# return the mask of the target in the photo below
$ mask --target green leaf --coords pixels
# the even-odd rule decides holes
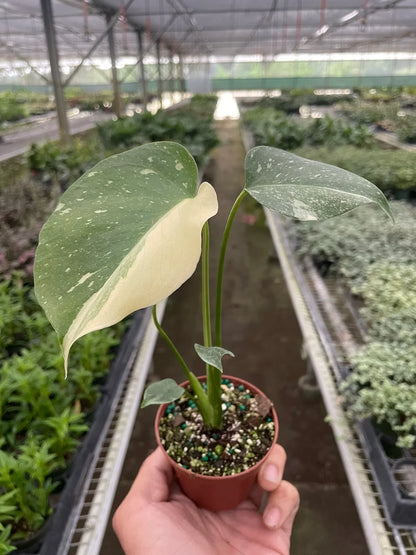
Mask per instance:
[[[35,290],[38,300],[61,339],[66,369],[70,347],[80,337],[90,332],[112,325],[134,311],[157,303],[168,296],[179,287],[193,274],[201,254],[201,230],[206,220],[216,214],[218,207],[216,194],[211,185],[203,182],[198,189],[198,172],[194,160],[183,146],[170,142],[160,142],[141,146],[103,160],[73,184],[62,196],[59,204],[41,231],[34,267]]]
[[[141,408],[154,404],[159,404],[170,403],[180,398],[185,390],[172,379],[168,378],[151,384],[146,388],[141,405]]]
[[[195,351],[202,360],[206,363],[214,367],[223,372],[222,363],[222,357],[227,354],[233,357],[235,356],[232,352],[228,350],[221,347],[213,346],[215,347],[206,347],[198,344],[194,344]]]
[[[305,159],[277,148],[261,146],[252,149],[247,153],[245,165],[246,171],[246,181],[245,190],[261,204],[284,215],[301,220],[321,220],[342,214],[362,204],[374,203],[380,207],[387,215],[393,219],[389,205],[383,193],[373,184],[365,179],[343,169],[323,163]]]

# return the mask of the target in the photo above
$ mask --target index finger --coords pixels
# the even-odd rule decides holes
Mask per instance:
[[[262,489],[269,492],[275,490],[279,485],[282,480],[287,457],[285,450],[281,445],[275,444],[266,460],[259,470],[258,479],[258,483]]]

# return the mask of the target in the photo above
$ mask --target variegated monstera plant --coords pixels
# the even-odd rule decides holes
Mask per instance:
[[[217,196],[213,187],[205,182],[198,186],[198,171],[194,160],[185,148],[173,142],[158,142],[144,145],[103,160],[74,183],[62,196],[56,209],[42,229],[34,267],[36,295],[60,339],[67,370],[70,347],[79,338],[89,332],[112,325],[136,310],[157,304],[181,286],[194,272],[202,253],[202,272],[204,345],[195,345],[196,351],[207,367],[207,390],[203,388],[157,321],[155,307],[153,313],[156,325],[173,350],[192,385],[194,400],[208,426],[221,428],[221,358],[226,353],[232,354],[221,346],[221,294],[225,252],[231,226],[238,207],[247,193],[265,206],[284,215],[301,220],[321,220],[344,213],[362,204],[373,203],[390,216],[389,204],[379,189],[365,179],[333,166],[305,159],[275,148],[259,146],[249,151],[246,158],[246,182],[229,215],[219,256],[214,339],[212,338],[208,282],[209,220],[218,210]],[[168,379],[151,385],[146,391],[143,404],[170,402],[180,397],[184,390],[172,380]]]

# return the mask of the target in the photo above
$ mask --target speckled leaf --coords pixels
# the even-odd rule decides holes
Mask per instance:
[[[362,204],[373,203],[377,205],[392,218],[389,205],[384,195],[375,185],[363,178],[345,170],[324,163],[308,160],[282,150],[271,147],[260,146],[252,149],[248,152],[245,163],[246,173],[246,181],[245,190],[259,202],[263,205],[284,215],[301,220],[320,220],[332,217],[348,211]]]
[[[206,363],[214,367],[223,372],[222,363],[222,359],[224,355],[229,355],[233,357],[236,356],[232,352],[228,350],[218,346],[206,347],[198,344],[194,344],[195,351],[202,360]]]
[[[157,404],[170,403],[180,398],[185,390],[172,379],[168,378],[150,384],[146,389],[144,393],[141,405],[142,408],[150,405]]]
[[[61,339],[66,365],[70,347],[80,337],[89,332],[114,324],[135,310],[155,304],[168,296],[193,274],[200,257],[201,247],[201,229],[206,220],[217,212],[217,200],[215,191],[207,182],[198,187],[198,172],[194,160],[185,148],[175,143],[160,142],[141,146],[103,160],[73,184],[62,196],[58,206],[41,231],[34,270],[36,296]]]

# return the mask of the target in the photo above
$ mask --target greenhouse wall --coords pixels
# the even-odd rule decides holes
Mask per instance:
[[[394,75],[372,76],[358,76],[340,77],[327,76],[317,77],[286,77],[264,78],[216,78],[212,79],[212,91],[229,90],[256,90],[260,89],[265,90],[299,88],[339,88],[368,87],[373,88],[389,86],[411,86],[416,85],[416,75]]]
[[[388,59],[356,57],[351,55],[351,59],[338,59],[334,53],[331,57],[304,59],[279,60],[267,59],[247,61],[198,61],[187,60],[184,65],[184,77],[187,92],[215,92],[221,90],[265,90],[303,88],[334,88],[416,86],[416,60],[412,58],[391,57]],[[45,83],[37,73],[24,66],[11,68],[7,67],[0,68],[1,85],[0,90],[27,89],[37,92],[52,94],[52,86]],[[71,86],[91,92],[111,89],[111,70],[108,65],[97,63],[96,65],[88,64],[81,67],[71,82]],[[119,83],[123,92],[132,93],[141,91],[141,85],[136,64],[131,61],[120,65],[117,70]],[[178,91],[181,83],[180,69],[177,63],[171,64],[164,58],[160,66],[164,92]],[[146,63],[145,73],[149,94],[158,93],[157,78],[158,72],[155,63]],[[69,75],[74,68],[70,65],[62,64],[61,70],[64,77]],[[46,78],[50,78],[49,67],[46,65],[39,70]]]
[[[334,76],[310,77],[238,78],[211,78],[211,92],[227,90],[257,90],[331,88],[368,88],[410,86],[416,86],[416,75],[394,75],[372,76],[358,76],[332,77]],[[34,92],[52,94],[52,87],[47,85],[10,85],[0,84],[0,91],[9,90],[27,89]],[[95,92],[105,90],[111,90],[111,83],[92,84],[80,83],[77,87],[88,92]],[[120,84],[123,93],[135,93],[141,91],[141,82],[134,81]],[[164,91],[180,91],[180,85],[176,80],[171,86],[168,81],[163,81]],[[152,94],[157,94],[157,80],[149,80],[147,84],[147,91]]]

